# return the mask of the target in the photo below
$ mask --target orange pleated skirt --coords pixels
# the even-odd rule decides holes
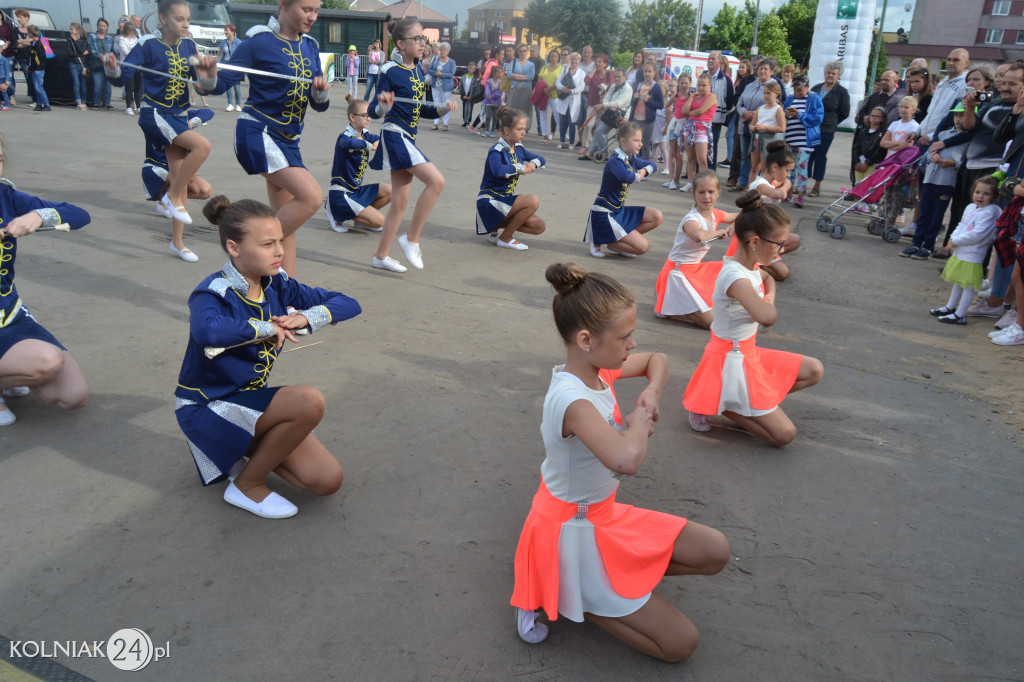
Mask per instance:
[[[664,576],[679,534],[686,526],[687,520],[676,516],[617,503],[614,494],[600,502],[590,504],[586,518],[594,525],[597,545],[613,589],[618,594],[629,599],[638,599],[650,593]],[[559,599],[559,537],[563,524],[577,516],[577,504],[563,501],[553,496],[541,481],[524,525],[515,556],[515,585],[510,604],[525,610],[543,609],[549,620],[557,620]]]
[[[796,381],[802,360],[802,355],[783,351],[758,348],[755,342],[756,334],[738,343],[737,348],[742,355],[742,377],[728,376],[727,355],[734,350],[734,342],[719,338],[712,334],[701,360],[686,389],[682,403],[685,408],[691,412],[707,415],[721,414],[723,395],[723,385],[730,386],[736,381],[744,381],[749,408],[760,411],[775,409],[782,402]],[[743,410],[730,407],[732,411],[743,414]]]
[[[673,271],[678,270],[704,302],[707,308],[711,308],[715,283],[723,265],[723,261],[710,261],[697,263],[681,264],[667,259],[659,275],[656,286],[656,296],[655,313],[662,314],[669,281]]]

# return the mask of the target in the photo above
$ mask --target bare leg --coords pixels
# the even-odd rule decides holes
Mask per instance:
[[[412,175],[424,183],[425,187],[418,198],[413,212],[407,237],[409,242],[418,243],[423,227],[439,196],[445,185],[444,177],[432,163],[426,163],[415,166],[410,169]]]
[[[544,221],[534,215],[539,208],[539,198],[535,195],[518,195],[515,200],[506,218],[497,228],[501,233],[498,238],[507,244],[513,241],[515,231],[521,231],[531,234],[541,234],[546,227]]]
[[[746,417],[730,411],[723,412],[725,416],[767,443],[780,447],[792,442],[796,435],[796,428],[780,406],[770,414],[756,417]],[[813,357],[803,356],[797,378],[788,393],[792,393],[817,384],[823,377],[824,370],[821,362]]]
[[[314,215],[323,203],[323,190],[306,168],[288,167],[275,172],[262,174],[266,180],[269,203],[281,223],[284,236],[284,254],[281,265],[290,277],[294,277],[297,259],[295,233],[306,221]]]
[[[29,386],[43,399],[65,410],[79,409],[86,404],[89,394],[85,378],[77,364],[68,352],[42,340],[29,339],[16,343],[0,359],[0,388],[9,388],[17,386]]]
[[[697,160],[694,146],[687,144],[685,147],[687,158],[687,176],[688,182],[692,183],[694,178],[695,178],[697,166]]]
[[[404,213],[408,203],[413,175],[407,168],[406,170],[391,171],[391,184],[392,190],[390,207],[386,215],[380,239],[375,256],[382,260],[388,257],[389,252],[401,224]]]
[[[184,202],[176,204],[170,191],[171,183],[171,178],[178,176],[182,171],[183,163],[187,155],[183,148],[172,145],[165,148],[168,164],[168,178],[165,182],[163,190],[174,206],[185,206]],[[172,236],[171,241],[175,248],[181,251],[186,250],[183,239],[184,224],[171,217]]]
[[[693,623],[674,606],[655,592],[644,606],[632,614],[619,618],[610,618],[586,614],[587,619],[629,645],[653,657],[669,662],[677,662],[690,658],[699,643],[699,634]],[[719,531],[690,521],[679,535],[666,575],[715,575],[724,568],[730,557],[728,541]]]
[[[166,148],[169,166],[169,178],[170,184],[167,192],[168,200],[175,206],[186,206],[188,185],[210,153],[211,146],[208,140],[192,130],[188,130],[175,137],[172,144]],[[176,170],[170,166],[171,154],[180,150],[181,161]]]
[[[674,166],[672,176],[673,182],[679,185],[683,164],[683,158],[678,141],[679,140],[673,140],[670,144]]]
[[[713,310],[709,310],[704,312],[696,312],[683,315],[669,315],[668,318],[678,321],[690,323],[705,329],[709,329],[714,318]]]
[[[697,166],[699,171],[703,171],[708,169],[708,143],[704,142],[696,142],[693,148]]]
[[[312,430],[322,419],[324,411],[324,398],[317,389],[307,386],[290,386],[281,388],[256,424],[248,462],[235,480],[235,484],[241,492],[254,501],[262,502],[271,491],[266,484],[266,478],[273,470],[293,484],[321,495],[333,493],[341,484],[343,476],[340,465],[312,435]]]
[[[756,178],[760,172],[761,160],[761,151],[750,151],[750,158],[751,168],[747,183],[748,187]]]
[[[635,255],[643,255],[649,248],[649,243],[643,235],[659,226],[663,220],[663,215],[660,210],[649,207],[645,207],[643,218],[637,228],[618,241],[608,245],[609,249]]]

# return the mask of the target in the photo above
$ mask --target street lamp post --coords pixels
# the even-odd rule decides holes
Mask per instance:
[[[758,55],[757,41],[759,22],[759,10],[760,0],[757,0],[755,12],[755,18],[751,51],[751,57]]]

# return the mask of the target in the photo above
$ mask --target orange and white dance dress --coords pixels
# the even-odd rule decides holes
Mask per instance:
[[[657,316],[685,315],[697,312],[706,312],[712,309],[712,293],[722,265],[721,261],[701,262],[711,247],[690,238],[683,229],[685,222],[695,221],[702,230],[714,231],[726,215],[720,209],[712,209],[712,221],[706,220],[695,207],[683,217],[678,227],[674,244],[660,273],[656,285],[657,293],[654,311]]]
[[[684,394],[683,406],[692,413],[712,416],[728,411],[747,417],[767,415],[777,409],[796,381],[802,360],[800,354],[757,347],[755,342],[758,324],[741,304],[727,294],[729,287],[738,280],[747,278],[760,298],[764,298],[764,288],[760,269],[749,270],[737,261],[726,258],[714,288],[713,297],[714,319],[711,326],[711,338]]]
[[[615,502],[618,481],[577,437],[561,437],[565,412],[577,400],[588,400],[610,424],[614,424],[615,399],[607,382],[602,390],[593,390],[561,366],[554,368],[544,406],[541,430],[547,455],[541,467],[542,480],[524,525],[515,556],[515,588],[510,604],[531,612],[542,607],[550,621],[561,615],[575,622],[583,622],[585,612],[607,617],[622,617],[635,612],[647,603],[653,589],[664,576],[676,541],[687,522],[684,518]]]

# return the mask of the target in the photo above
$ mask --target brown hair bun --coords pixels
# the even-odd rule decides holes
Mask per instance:
[[[744,212],[754,211],[760,208],[763,202],[762,197],[757,190],[749,190],[742,194],[736,199],[735,204]]]

